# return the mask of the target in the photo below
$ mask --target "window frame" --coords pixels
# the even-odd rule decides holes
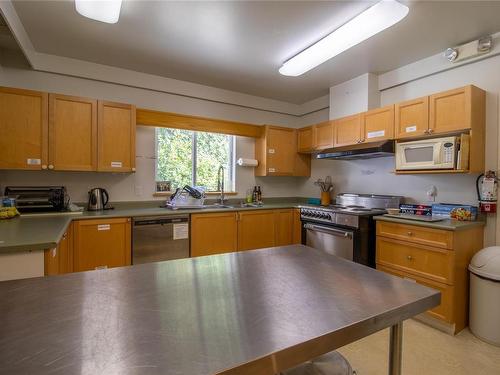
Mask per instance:
[[[158,180],[157,181],[158,168],[158,140],[157,135],[158,129],[164,128],[190,132],[192,133],[191,140],[192,144],[191,151],[192,164],[191,179],[192,186],[197,186],[197,176],[196,172],[197,166],[197,141],[198,133],[202,132],[204,131],[199,131],[186,129],[163,127],[155,127],[155,137],[154,141],[155,147],[155,171],[154,169],[155,185]],[[229,168],[225,168],[226,178],[231,183],[230,190],[225,191],[225,193],[236,193],[235,157],[236,153],[236,137],[237,136],[223,133],[211,132],[206,132],[204,133],[220,134],[229,137]],[[157,191],[155,186],[155,193],[163,193],[168,194],[173,192],[172,190],[169,192],[165,192]],[[205,192],[209,194],[214,193],[220,193],[220,191],[214,191],[208,190]]]

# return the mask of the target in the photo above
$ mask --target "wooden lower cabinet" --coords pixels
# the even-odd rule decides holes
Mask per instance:
[[[60,274],[64,274],[73,272],[73,223],[68,228],[61,239],[56,248],[52,249],[46,250],[44,256],[44,263],[45,275],[48,276]]]
[[[254,211],[245,211],[239,212],[238,233],[238,251],[270,247],[276,246],[276,236],[277,230],[276,225],[275,210],[256,210]]]
[[[447,331],[457,333],[468,325],[468,302],[469,284],[468,265],[473,255],[483,247],[483,226],[472,226],[467,229],[452,231],[377,220],[377,242],[376,257],[377,269],[403,278],[412,280],[420,284],[441,291],[441,302],[439,306],[426,312],[427,317],[438,319],[436,326],[441,327],[445,325]]]
[[[274,210],[254,210],[234,212],[195,214],[191,214],[191,257],[247,250],[301,243],[300,209],[276,209]]]
[[[427,312],[429,315],[449,323],[453,323],[453,309],[454,287],[410,274],[391,268],[377,265],[377,269],[385,272],[417,283],[437,290],[441,293],[441,301],[440,305],[432,309]]]
[[[108,268],[131,265],[131,222],[130,218],[115,218],[111,219],[81,220],[74,221],[74,272],[104,268]]]
[[[210,255],[221,253],[233,252],[237,250],[238,225],[237,218],[237,212],[223,212],[219,213],[191,214],[191,245],[190,249],[191,257]]]

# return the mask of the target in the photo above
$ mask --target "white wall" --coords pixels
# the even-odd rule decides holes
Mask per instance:
[[[378,89],[378,82],[376,74],[366,73],[362,75],[330,88],[330,106],[329,119],[335,119],[347,116],[374,108],[378,107],[380,103],[380,95]]]
[[[298,126],[303,122],[300,117],[259,110],[158,92],[50,73],[32,71],[26,64],[22,57],[11,53],[2,54],[1,65],[0,85],[89,97],[136,104],[139,107],[245,122],[260,124],[271,124],[294,127]],[[73,201],[85,201],[88,188],[98,186],[106,188],[110,193],[112,201],[149,200],[153,199],[154,186],[154,152],[155,148],[154,137],[154,128],[139,126],[137,131],[136,148],[137,160],[136,173],[128,174],[31,171],[0,171],[0,186],[13,185],[66,185]],[[253,168],[236,167],[236,189],[240,197],[244,197],[246,190],[257,184],[261,185],[264,197],[290,196],[296,193],[294,187],[300,178],[279,178],[271,179],[263,178],[255,179]],[[236,137],[236,157],[254,158],[254,138]]]

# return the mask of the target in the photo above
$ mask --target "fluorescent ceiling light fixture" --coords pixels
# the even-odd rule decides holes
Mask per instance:
[[[102,22],[113,24],[117,22],[119,18],[122,0],[75,0],[76,11],[81,15],[85,17],[90,18]]]
[[[394,0],[382,0],[343,25],[330,34],[284,63],[279,70],[282,75],[291,76],[298,76],[312,69],[326,61],[382,31],[402,20],[409,12],[408,7]]]

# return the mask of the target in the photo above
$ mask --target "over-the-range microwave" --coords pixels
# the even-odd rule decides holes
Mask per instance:
[[[397,142],[395,155],[396,161],[396,170],[431,170],[438,169],[461,169],[464,165],[463,160],[468,162],[468,147],[461,147],[461,143],[468,146],[468,135],[464,134],[461,136],[453,136],[411,141]]]

